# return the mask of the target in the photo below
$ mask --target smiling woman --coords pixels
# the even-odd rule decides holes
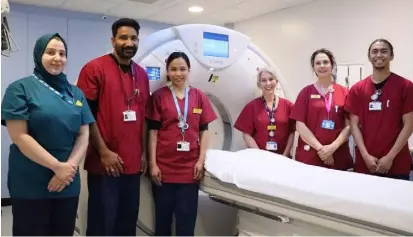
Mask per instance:
[[[13,222],[13,235],[72,236],[74,231],[80,186],[80,177],[77,171],[80,162],[85,157],[89,136],[89,124],[95,121],[90,111],[82,91],[69,83],[63,71],[66,64],[66,56],[67,46],[64,40],[57,34],[47,34],[37,40],[34,49],[34,60],[35,66],[33,75],[15,81],[7,87],[1,106],[2,125],[6,126],[13,143],[10,147],[9,160],[8,186],[12,202]]]
[[[53,38],[52,38],[46,47],[45,51],[42,58],[42,63],[46,71],[52,75],[58,75],[63,72],[64,68],[65,67],[67,58],[65,45],[61,38],[57,36]]]
[[[239,116],[234,126],[237,129],[243,133],[243,137],[245,142],[249,148],[257,148],[266,150],[283,155],[290,158],[290,151],[293,143],[294,133],[294,123],[289,117],[293,104],[289,101],[276,95],[275,92],[278,82],[274,69],[268,68],[263,68],[258,70],[257,77],[257,86],[262,90],[262,96],[253,100],[246,105]]]
[[[296,121],[296,129],[300,136],[296,150],[296,160],[307,164],[342,170],[346,170],[352,167],[352,158],[350,154],[348,143],[348,139],[350,132],[348,115],[344,111],[344,105],[345,99],[348,93],[348,89],[335,83],[333,73],[336,67],[335,59],[332,53],[326,49],[319,49],[312,54],[311,59],[311,65],[317,78],[316,83],[309,85],[302,90],[298,96],[290,117]]]
[[[194,232],[198,208],[198,192],[201,178],[203,174],[205,158],[209,140],[208,129],[208,124],[214,121],[217,117],[206,95],[199,89],[188,86],[187,82],[191,66],[188,56],[182,52],[172,52],[166,62],[167,80],[171,81],[171,85],[160,88],[153,93],[149,101],[147,115],[149,131],[149,146],[150,172],[153,183],[152,187],[155,203],[155,236],[171,236],[172,217],[175,213],[176,220],[176,236],[194,236]]]

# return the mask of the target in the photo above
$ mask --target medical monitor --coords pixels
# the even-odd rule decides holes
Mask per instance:
[[[206,56],[216,57],[223,58],[228,58],[229,56],[229,36],[225,34],[221,34],[209,32],[203,32],[203,55]]]
[[[150,82],[151,81],[159,81],[160,79],[161,70],[160,67],[148,67],[150,66],[146,67],[146,72],[148,76]]]

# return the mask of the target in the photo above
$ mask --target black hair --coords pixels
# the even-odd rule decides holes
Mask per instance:
[[[183,52],[174,52],[170,54],[166,61],[166,68],[168,71],[168,68],[171,62],[176,59],[179,58],[183,58],[187,65],[189,70],[191,68],[190,61],[187,55]],[[166,80],[169,81],[171,81],[170,80],[169,76],[166,76]]]
[[[139,23],[136,20],[128,18],[122,18],[116,21],[112,24],[112,33],[113,37],[117,37],[116,36],[118,32],[118,29],[124,26],[126,26],[131,27],[135,29],[137,33],[139,33],[140,27]]]
[[[319,49],[314,52],[313,53],[311,57],[311,67],[314,68],[315,58],[318,54],[326,54],[329,59],[332,66],[332,72],[334,80],[336,80],[335,69],[336,71],[337,66],[335,58],[333,54],[330,50],[324,48],[320,48],[322,49]]]
[[[370,45],[368,51],[368,57],[370,57],[370,52],[372,45],[378,42],[382,42],[387,44],[389,47],[390,51],[390,55],[393,56],[394,56],[393,46],[392,45],[388,40],[381,38],[374,40]]]

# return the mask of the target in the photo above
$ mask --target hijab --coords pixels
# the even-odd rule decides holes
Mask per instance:
[[[35,66],[34,70],[34,74],[44,81],[50,86],[56,90],[62,93],[66,89],[70,91],[70,84],[67,79],[66,75],[63,72],[57,75],[53,75],[46,71],[42,63],[42,57],[45,51],[48,44],[52,39],[56,37],[60,39],[63,43],[65,47],[67,54],[67,47],[66,43],[62,37],[57,33],[52,34],[46,34],[42,36],[36,41],[33,54],[34,62]]]

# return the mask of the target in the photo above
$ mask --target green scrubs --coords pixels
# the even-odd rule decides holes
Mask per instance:
[[[33,75],[16,81],[9,85],[4,96],[1,107],[2,125],[5,125],[5,120],[27,120],[28,134],[32,137],[55,158],[62,162],[67,161],[73,148],[81,126],[95,122],[82,91],[68,82],[64,73],[54,76],[46,72],[41,63],[41,58],[48,43],[52,38],[59,35],[47,35],[39,39],[35,46],[34,54],[35,66]],[[77,197],[80,193],[80,180],[79,171],[75,176],[74,181],[61,192],[49,192],[47,188],[50,181],[54,175],[53,171],[34,162],[25,156],[16,145],[10,145],[9,163],[8,186],[11,198],[37,199],[71,197]],[[50,89],[52,88],[61,93],[61,97]],[[38,79],[43,80],[44,84]]]

